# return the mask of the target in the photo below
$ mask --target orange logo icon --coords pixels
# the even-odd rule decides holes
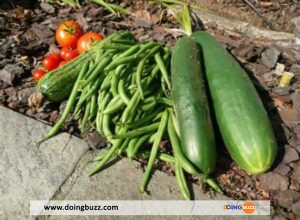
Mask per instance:
[[[254,212],[255,210],[255,205],[251,202],[247,202],[245,203],[244,203],[242,208],[245,213],[250,214]]]

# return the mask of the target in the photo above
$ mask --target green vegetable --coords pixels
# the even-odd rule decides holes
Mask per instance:
[[[246,73],[230,54],[210,35],[202,31],[196,31],[192,36],[200,45],[202,49],[207,80],[212,99],[216,117],[223,139],[228,150],[233,159],[243,168],[247,171],[256,174],[262,173],[268,170],[272,165],[277,153],[277,146],[271,124],[261,101],[254,87]]]
[[[214,133],[210,115],[203,77],[198,46],[196,42],[189,37],[184,37],[177,41],[173,53],[171,64],[173,91],[172,95],[175,107],[176,115],[178,119],[180,132],[182,150],[186,156],[201,172],[206,174],[210,173],[214,170],[216,162],[216,151]]]

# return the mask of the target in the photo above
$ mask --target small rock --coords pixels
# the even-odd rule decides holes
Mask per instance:
[[[290,72],[294,73],[296,77],[299,77],[300,75],[300,65],[296,64],[293,64],[290,69]]]
[[[248,69],[252,72],[257,75],[260,75],[265,73],[271,70],[265,66],[265,65],[257,63],[248,63],[245,65],[247,69]]]
[[[300,162],[299,162],[295,164],[294,167],[294,174],[295,178],[299,184],[300,182]]]
[[[280,63],[277,63],[275,68],[274,73],[275,74],[279,76],[283,75],[285,69],[285,65]]]
[[[98,133],[100,132],[90,132],[86,134],[86,138],[89,144],[92,148],[102,147],[106,145],[107,143],[106,139],[102,136]]]
[[[56,122],[58,118],[58,111],[54,111],[50,112],[49,116],[50,115],[49,121],[52,123]]]
[[[278,204],[283,207],[288,208],[290,208],[292,204],[299,201],[300,199],[300,193],[296,191],[292,190],[284,190],[286,191],[281,191],[277,193],[274,197],[275,200],[277,200]]]
[[[282,164],[280,164],[274,169],[274,173],[275,172],[283,176],[286,176],[291,170],[291,168],[290,167],[286,165],[281,163]]]
[[[300,216],[300,201],[297,202],[292,205],[292,211],[298,216]]]
[[[270,68],[273,68],[276,64],[279,57],[280,53],[276,48],[272,47],[267,49],[262,52],[261,57],[263,64]]]
[[[0,81],[8,85],[13,85],[13,83],[15,79],[20,77],[24,72],[24,69],[19,66],[16,64],[8,64],[1,70],[0,71]]]
[[[298,109],[292,108],[288,108],[284,109],[280,111],[279,112],[280,115],[283,121],[286,123],[296,124],[300,122],[300,113]]]
[[[47,113],[41,112],[37,112],[39,113],[35,114],[35,117],[38,119],[44,120],[48,118],[49,118],[50,115]]]
[[[291,97],[293,103],[293,107],[298,108],[296,109],[300,109],[300,93],[298,92],[294,93],[291,95]]]
[[[16,101],[18,100],[17,96],[17,92],[15,88],[14,87],[11,87],[7,88],[4,90],[7,96],[8,96],[7,100],[8,102],[12,101]]]
[[[291,94],[290,93],[290,88],[289,87],[283,88],[276,87],[271,90],[278,95],[282,96],[287,95]]]
[[[55,12],[55,8],[51,5],[47,3],[43,2],[40,4],[40,5],[43,10],[48,13],[51,14]]]
[[[286,152],[284,156],[284,162],[288,164],[289,163],[295,161],[299,159],[299,155],[297,151],[294,148],[290,147],[289,147]]]
[[[27,104],[29,102],[29,98],[32,94],[36,92],[36,88],[34,87],[29,87],[31,88],[26,88],[21,90],[21,91],[18,92],[18,100],[23,104]]]
[[[295,27],[294,32],[297,38],[298,37],[299,39],[300,35],[300,16],[294,18],[290,21],[294,23]]]
[[[287,190],[288,188],[289,182],[288,178],[281,175],[277,173],[273,172],[268,172],[270,173],[263,174],[259,176],[258,177],[258,178],[260,182],[260,187],[265,190],[269,191],[276,190],[282,190],[280,191]]]
[[[8,107],[14,110],[16,110],[18,106],[19,103],[15,101],[10,102],[8,103]]]
[[[273,74],[275,74],[271,71],[264,73],[263,76],[264,81],[268,82],[273,80]]]
[[[67,104],[67,101],[63,101],[63,103],[62,101],[59,107],[59,115],[62,115]]]

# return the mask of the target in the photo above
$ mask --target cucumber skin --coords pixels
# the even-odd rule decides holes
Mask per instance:
[[[212,36],[205,32],[201,31],[197,31],[192,34],[192,38],[200,44],[204,58],[205,71],[208,82],[209,88],[213,102],[214,109],[217,121],[226,146],[231,156],[237,163],[240,167],[253,174],[258,174],[267,171],[273,163],[277,154],[277,146],[276,141],[272,127],[266,111],[259,97],[257,92],[247,74],[237,62]]]
[[[81,55],[77,58],[54,70],[44,75],[38,83],[37,87],[39,91],[46,95],[47,99],[53,102],[59,102],[64,100],[68,98],[79,73],[82,67],[84,62],[91,60],[95,53],[93,53],[93,56],[86,54]]]
[[[200,52],[197,42],[188,37],[184,37],[177,41],[173,53],[171,62],[172,82],[173,87],[172,96],[174,102],[176,115],[178,119],[181,141],[181,148],[186,157],[202,172],[208,174],[214,170],[216,163],[216,152],[215,139],[212,122],[210,116],[210,112],[204,84],[200,58]]]

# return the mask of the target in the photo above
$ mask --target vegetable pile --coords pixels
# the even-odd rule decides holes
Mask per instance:
[[[98,38],[94,35],[88,35],[88,43],[82,43],[83,36],[77,38],[76,45],[80,56],[66,59],[67,63],[56,68],[43,76],[38,82],[38,89],[47,96],[49,100],[56,102],[68,99],[66,107],[60,119],[41,142],[57,134],[67,118],[71,115],[74,119],[79,121],[81,131],[95,129],[111,143],[111,148],[106,152],[101,154],[92,161],[98,164],[91,170],[90,175],[97,173],[114,157],[124,155],[131,159],[137,156],[149,158],[140,187],[140,192],[145,192],[153,169],[153,165],[156,159],[175,164],[175,173],[179,188],[185,199],[190,199],[190,195],[187,185],[184,172],[201,178],[216,191],[222,193],[221,189],[209,175],[214,171],[217,157],[214,128],[211,116],[215,114],[217,122],[228,151],[236,162],[247,171],[253,174],[262,173],[269,169],[275,159],[277,148],[273,132],[268,118],[260,100],[246,73],[239,65],[213,37],[202,31],[195,32],[190,36],[179,39],[172,52],[161,44],[152,41],[136,42],[133,35],[126,31],[119,31],[106,38]],[[173,150],[173,155],[161,151],[159,147],[163,138],[169,139]],[[61,52],[61,57],[69,50],[64,47]],[[209,95],[212,99],[212,109],[208,99]],[[73,40],[69,47],[74,48]]]

